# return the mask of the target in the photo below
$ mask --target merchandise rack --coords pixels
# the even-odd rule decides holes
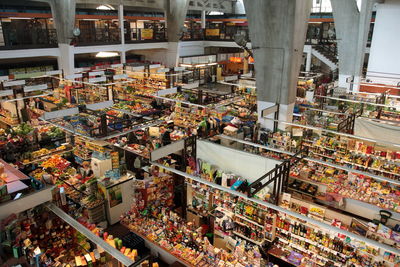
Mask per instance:
[[[157,119],[148,120],[141,118],[133,123],[130,119],[126,119],[107,114],[107,113],[101,110],[112,106],[113,102],[110,101],[81,106],[78,108],[73,108],[45,113],[40,119],[60,128],[72,134],[84,137],[90,140],[98,140],[100,141],[116,137],[127,134],[131,132],[158,124],[161,121]],[[96,118],[100,118],[100,124],[96,127],[92,127],[84,133],[72,125],[65,126],[65,118],[68,116],[78,116],[81,114],[88,115],[92,115]]]
[[[207,181],[201,178],[166,166],[155,162],[150,163],[154,165],[169,171],[176,174],[187,178],[194,181],[207,185],[211,187],[228,193],[234,196],[240,197],[250,202],[252,202],[258,205],[261,205],[276,211],[298,219],[317,226],[327,231],[331,231],[336,233],[345,235],[349,237],[372,245],[394,254],[399,255],[400,252],[395,248],[378,242],[342,229],[332,226],[320,221],[286,209],[271,203],[260,200],[255,198],[251,198],[244,194],[216,184],[212,182]]]
[[[376,175],[362,171],[356,170],[343,166],[333,163],[328,162],[321,160],[316,159],[312,157],[304,157],[302,160],[306,162],[311,162],[319,165],[344,171],[348,173],[352,173],[363,176],[368,177],[380,182],[386,183],[395,187],[400,186],[400,182],[396,180],[388,179],[388,178]],[[280,154],[289,156],[293,157],[294,153],[278,149],[271,148],[271,147],[250,142],[224,135],[220,135],[219,138],[221,138],[241,143],[261,149],[264,149],[268,151],[272,151]],[[308,181],[306,182],[315,183],[319,183],[314,181]],[[392,212],[394,211],[389,211]]]
[[[125,266],[129,267],[138,266],[142,261],[136,263],[130,259],[99,237],[92,232],[58,207],[52,203],[47,203],[46,207],[64,221],[81,233],[91,241],[96,244],[103,248],[106,252],[116,259]]]

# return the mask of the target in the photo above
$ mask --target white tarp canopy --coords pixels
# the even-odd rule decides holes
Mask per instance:
[[[378,142],[379,140],[400,144],[400,126],[377,122],[369,119],[363,118],[356,118],[355,123],[354,131],[354,135],[360,136],[377,140]]]

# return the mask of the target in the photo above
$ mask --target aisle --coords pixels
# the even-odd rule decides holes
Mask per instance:
[[[113,235],[115,237],[121,238],[126,235],[130,233],[130,230],[118,222],[118,223],[115,224],[105,229],[105,231],[109,233],[109,235]],[[173,266],[177,267],[184,266],[179,264],[181,263],[175,263],[171,265],[169,265],[162,261],[161,259],[157,258],[157,261],[159,265],[159,267],[164,267]],[[142,255],[141,255],[142,257],[144,256]]]

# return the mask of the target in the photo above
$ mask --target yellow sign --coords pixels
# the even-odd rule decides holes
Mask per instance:
[[[153,29],[141,29],[141,38],[146,40],[151,39],[153,39]]]
[[[220,32],[219,34],[219,29],[206,29],[206,36],[219,36]]]

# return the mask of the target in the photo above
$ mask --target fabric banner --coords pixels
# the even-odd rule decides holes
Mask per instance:
[[[355,135],[373,139],[385,141],[400,144],[400,126],[392,125],[389,124],[376,122],[369,119],[363,118],[356,118],[355,122],[354,133]]]

